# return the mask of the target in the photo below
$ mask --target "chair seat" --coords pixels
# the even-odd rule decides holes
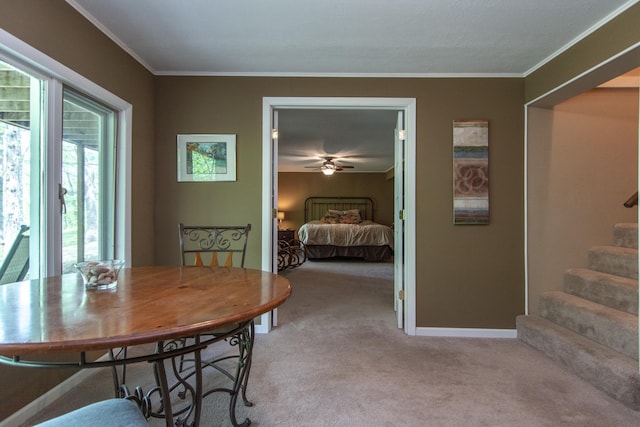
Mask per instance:
[[[148,422],[134,402],[124,399],[111,399],[91,404],[37,425],[37,427],[108,427],[149,427]]]

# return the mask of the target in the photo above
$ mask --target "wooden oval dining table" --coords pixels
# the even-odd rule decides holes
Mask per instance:
[[[85,290],[80,274],[69,274],[8,284],[0,287],[0,361],[11,365],[41,367],[75,367],[79,368],[109,366],[114,366],[142,362],[153,362],[155,376],[162,376],[156,389],[146,394],[131,395],[122,383],[116,392],[137,402],[146,416],[163,416],[168,427],[177,421],[199,426],[202,397],[209,393],[202,390],[202,366],[213,366],[213,362],[201,360],[201,351],[215,342],[225,341],[238,347],[238,370],[227,375],[232,379],[233,387],[224,390],[232,396],[231,416],[233,425],[249,425],[249,418],[243,423],[235,422],[235,400],[241,393],[246,404],[250,405],[245,396],[254,339],[254,319],[282,304],[291,294],[291,284],[283,277],[269,272],[244,268],[210,267],[147,266],[122,269],[119,274],[116,287],[108,290]],[[191,394],[193,399],[185,409],[172,409],[167,398],[158,410],[151,401],[152,395],[169,396],[180,388],[182,395]],[[79,359],[68,362],[47,362],[29,356],[76,352]],[[127,347],[156,342],[153,351],[133,356],[126,352]],[[170,384],[165,371],[166,360],[174,367],[180,362],[180,367],[171,377],[177,376],[176,384]],[[87,360],[86,351],[106,350],[110,356],[94,361]],[[193,361],[188,369],[182,366],[186,355]]]

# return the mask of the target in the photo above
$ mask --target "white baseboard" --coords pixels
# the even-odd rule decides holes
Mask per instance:
[[[508,338],[513,339],[517,338],[517,329],[490,329],[468,328],[449,328],[427,327],[416,327],[416,336],[445,337],[472,338]]]

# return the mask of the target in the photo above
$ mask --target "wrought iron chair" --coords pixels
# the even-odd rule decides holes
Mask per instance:
[[[288,269],[297,267],[303,264],[306,260],[306,254],[302,242],[294,239],[288,242],[284,240],[278,240],[278,252],[277,254],[278,266],[278,272]]]
[[[179,236],[181,259],[182,265],[204,266],[206,261],[203,257],[204,253],[210,255],[207,265],[216,267],[222,265],[229,267],[234,266],[233,254],[237,254],[236,258],[241,258],[236,262],[236,266],[244,267],[245,256],[248,237],[251,228],[251,224],[244,226],[186,226],[181,223],[179,226]],[[226,256],[224,263],[221,265],[218,259],[218,255]]]
[[[29,269],[29,235],[25,233],[30,229],[27,225],[22,225],[18,234],[0,267],[0,285],[16,282],[23,280]]]
[[[215,267],[244,267],[248,236],[251,229],[251,223],[244,226],[187,226],[179,223],[179,241],[181,261],[181,265],[186,266]],[[205,396],[214,392],[226,392],[231,396],[229,408],[231,421],[234,426],[250,424],[248,417],[241,425],[237,423],[235,415],[235,408],[238,396],[241,395],[245,406],[253,406],[246,396],[246,392],[251,363],[252,352],[255,329],[253,320],[247,325],[246,323],[212,331],[207,334],[216,336],[238,349],[237,353],[217,356],[213,358],[202,362],[201,367],[211,367],[229,378],[234,383],[232,387],[218,387],[204,392]],[[193,361],[182,358],[180,362],[180,370],[185,369],[185,365]],[[237,358],[234,368],[229,368],[224,364]]]

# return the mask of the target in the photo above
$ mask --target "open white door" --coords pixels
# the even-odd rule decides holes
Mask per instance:
[[[399,129],[405,129],[405,139],[402,143],[404,163],[400,160],[403,182],[402,186],[403,204],[404,220],[400,221],[396,211],[395,227],[400,236],[396,235],[396,244],[394,249],[402,248],[402,261],[394,266],[403,270],[400,274],[401,280],[396,282],[399,288],[404,291],[404,300],[393,302],[398,308],[398,322],[407,335],[416,335],[415,314],[415,202],[416,100],[412,98],[376,98],[372,97],[360,98],[345,97],[341,98],[313,97],[264,97],[263,102],[263,189],[262,197],[263,217],[262,240],[263,238],[262,269],[267,270],[278,271],[273,265],[276,249],[277,239],[274,235],[277,229],[276,208],[277,192],[277,152],[272,133],[277,127],[272,113],[277,109],[292,108],[365,108],[402,110],[402,125]],[[272,324],[270,312],[262,316],[261,325],[256,325],[256,333],[268,333]],[[264,319],[268,316],[268,324]]]
[[[278,111],[274,109],[272,113],[271,141],[272,143],[272,163],[273,177],[271,204],[273,213],[271,226],[272,260],[271,271],[277,274],[278,270],[277,252],[278,254],[278,222],[277,217],[278,205],[277,207],[278,199]],[[273,327],[277,326],[277,308],[271,312],[271,326]]]
[[[405,136],[404,111],[399,111],[395,133],[394,148],[395,152],[394,171],[394,281],[394,308],[396,312],[398,328],[403,329],[404,325],[404,241],[404,167],[405,147],[404,149]]]
[[[277,231],[278,167],[277,163],[278,153],[278,113],[276,109],[265,103],[263,107],[263,167],[265,171],[262,182],[262,202],[263,206],[262,235],[263,249],[262,270],[266,271],[277,272]],[[255,326],[255,333],[269,333],[277,323],[277,308],[272,311],[265,313],[260,317],[260,323]]]

